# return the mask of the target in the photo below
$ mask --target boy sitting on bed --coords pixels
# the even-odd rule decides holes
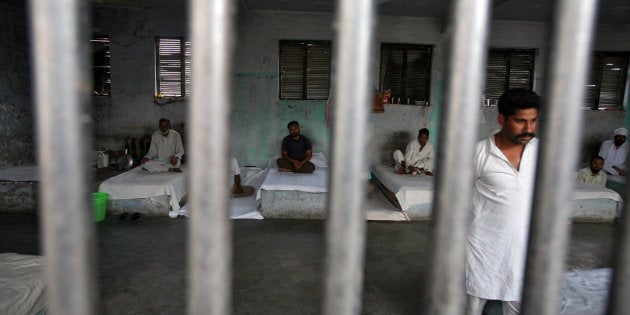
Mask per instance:
[[[419,130],[418,139],[412,141],[408,144],[404,155],[400,150],[396,150],[393,155],[396,162],[396,172],[399,174],[421,174],[423,173],[432,177],[433,165],[435,156],[432,144],[428,142],[429,136],[429,130],[425,128]]]
[[[284,172],[307,173],[313,173],[315,169],[315,165],[309,161],[312,157],[312,146],[308,138],[300,134],[300,129],[297,121],[290,121],[287,126],[289,130],[289,135],[284,138],[282,144],[282,157],[277,160],[277,166],[279,171]]]
[[[171,129],[170,119],[162,118],[159,121],[159,130],[154,132],[151,137],[151,142],[149,150],[146,156],[141,159],[142,168],[151,172],[180,172],[181,159],[184,153],[181,137],[179,133]]]

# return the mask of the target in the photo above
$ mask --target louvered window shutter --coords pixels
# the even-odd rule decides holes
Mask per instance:
[[[385,43],[381,45],[380,84],[380,91],[391,90],[392,103],[400,101],[401,104],[413,104],[417,101],[424,102],[429,100],[430,94],[430,76],[432,47],[424,45],[400,44],[393,44]]]
[[[158,52],[157,57],[157,67],[158,89],[157,93],[163,96],[179,97],[184,95],[184,85],[182,82],[183,73],[182,62],[182,40],[173,38],[158,38],[157,41]]]
[[[280,41],[280,89],[279,98],[287,100],[320,100],[328,98],[330,86],[330,78],[331,46],[330,41]]]
[[[111,57],[110,46],[110,39],[108,35],[98,35],[93,37],[90,41],[92,55],[93,83],[93,95],[100,96],[107,96],[111,95],[111,68],[110,61]]]

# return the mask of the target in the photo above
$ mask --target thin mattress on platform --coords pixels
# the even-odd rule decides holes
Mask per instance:
[[[319,193],[328,191],[328,172],[327,161],[325,157],[322,153],[314,153],[311,161],[316,167],[315,171],[310,174],[303,174],[288,172],[279,172],[275,163],[277,157],[272,158],[268,164],[268,172],[260,188],[257,192],[257,199],[261,199],[261,190],[290,191],[298,191]]]
[[[603,187],[595,186],[576,181],[575,181],[571,197],[574,200],[597,199],[609,199],[617,202],[621,202],[622,200],[621,196],[618,193],[611,189]]]
[[[140,167],[136,167],[126,172],[108,179],[100,184],[99,191],[109,194],[109,199],[113,200],[120,199],[134,199],[147,198],[164,195],[170,196],[170,203],[172,210],[178,210],[180,207],[179,203],[186,194],[187,168],[181,166],[182,172],[148,172]]]
[[[394,193],[401,208],[401,210],[406,211],[414,205],[432,203],[433,197],[433,176],[423,175],[405,175],[397,174],[393,166],[386,166],[379,164],[374,164],[371,169],[374,175],[385,187]]]
[[[372,165],[372,172],[381,183],[394,193],[403,211],[407,210],[414,205],[431,203],[433,196],[433,177],[425,175],[406,175],[396,174],[394,167],[388,167],[378,164]],[[591,185],[575,181],[573,190],[571,196],[572,200],[603,199],[608,199],[617,202],[622,202],[621,196],[618,193],[611,189]]]
[[[46,286],[46,281],[44,275],[44,256],[22,255],[14,253],[2,253],[0,256],[0,314],[37,314],[44,310],[46,305],[46,300],[44,295]]]

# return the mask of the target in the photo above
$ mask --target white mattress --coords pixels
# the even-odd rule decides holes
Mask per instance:
[[[180,208],[179,203],[186,194],[187,168],[181,166],[182,173],[172,172],[148,172],[140,167],[136,167],[126,172],[110,178],[100,184],[99,191],[110,194],[109,198],[113,200],[120,199],[130,199],[147,198],[157,196],[166,195],[170,195],[170,204],[173,210],[177,210]]]
[[[40,256],[25,255],[21,255],[13,253],[2,253],[0,256],[0,314],[36,314],[45,308],[45,302],[44,292],[46,287],[46,283],[44,275],[44,257]]]
[[[621,196],[613,190],[608,188],[595,186],[576,181],[575,180],[573,191],[571,196],[573,200],[594,199],[608,199],[613,200],[617,202],[621,202],[622,200]]]
[[[314,153],[311,161],[316,167],[315,171],[310,174],[304,174],[288,172],[279,172],[276,165],[276,160],[279,156],[274,157],[269,160],[267,170],[267,174],[260,188],[257,192],[256,199],[260,199],[261,190],[269,190],[300,191],[318,193],[328,191],[328,174],[327,159],[323,153]]]
[[[260,188],[257,192],[256,198],[260,199],[261,190],[299,191],[316,193],[328,191],[328,167],[317,167],[313,173],[309,174],[304,174],[288,172],[282,172],[278,171],[277,167],[270,167],[267,174]]]
[[[423,204],[432,203],[433,199],[433,176],[424,175],[396,174],[394,167],[386,167],[379,164],[372,165],[372,171],[377,179],[390,190],[394,193],[401,207],[401,210],[406,211],[412,206],[418,204]]]
[[[393,167],[386,167],[379,164],[372,165],[372,171],[378,179],[390,190],[395,193],[397,199],[400,204],[403,211],[407,210],[414,205],[431,203],[433,198],[433,177],[425,175],[396,174]],[[621,196],[613,190],[603,187],[598,187],[575,181],[573,191],[571,196],[573,200],[598,199],[609,199],[618,202],[622,201]]]

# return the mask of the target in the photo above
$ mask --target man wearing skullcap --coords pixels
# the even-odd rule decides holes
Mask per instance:
[[[615,129],[613,135],[613,139],[604,141],[601,146],[598,155],[604,158],[604,167],[603,169],[606,173],[614,175],[625,175],[626,161],[629,148],[626,139],[628,135],[628,130],[622,127],[621,128]]]

